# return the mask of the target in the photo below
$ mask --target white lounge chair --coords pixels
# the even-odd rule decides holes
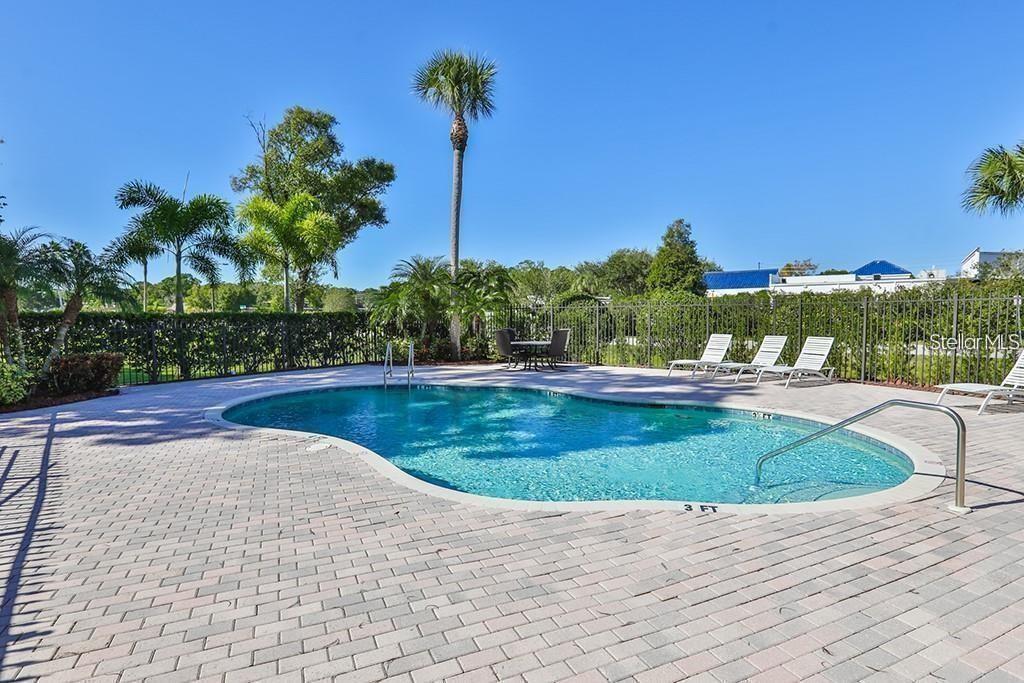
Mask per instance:
[[[938,386],[943,389],[935,404],[940,404],[949,391],[954,391],[969,394],[986,395],[977,414],[981,415],[985,410],[992,399],[998,396],[1005,396],[1009,404],[1017,397],[1024,398],[1024,351],[1022,351],[1014,366],[1004,380],[1000,386],[978,383],[953,383]]]
[[[794,378],[816,376],[831,382],[834,368],[824,366],[834,341],[834,337],[808,337],[805,342],[797,361],[791,366],[781,365],[773,365],[758,369],[756,383],[760,383],[762,377],[766,374],[776,374],[787,379],[786,385],[787,389]]]
[[[770,335],[764,337],[756,354],[750,363],[736,362],[723,362],[716,365],[711,379],[716,377],[719,371],[736,372],[734,382],[738,382],[744,372],[755,372],[762,368],[776,365],[788,339],[786,335],[774,336]]]
[[[696,360],[684,359],[670,361],[668,373],[670,377],[673,369],[691,368],[691,376],[695,375],[698,369],[706,371],[722,362],[731,344],[732,334],[712,334],[709,339],[700,359]]]

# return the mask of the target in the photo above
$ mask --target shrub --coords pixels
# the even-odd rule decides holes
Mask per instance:
[[[95,391],[103,391],[112,387],[115,383],[123,366],[124,358],[123,354],[102,352],[89,354],[70,354],[60,357],[52,366],[49,378],[50,389],[57,395],[64,395]]]
[[[0,360],[0,405],[9,405],[17,403],[25,399],[32,384],[33,378],[29,373],[23,372],[15,365]]]

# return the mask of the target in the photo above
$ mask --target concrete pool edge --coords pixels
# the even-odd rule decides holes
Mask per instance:
[[[912,441],[883,430],[857,425],[846,430],[880,442],[902,453],[912,464],[913,472],[905,481],[893,487],[869,494],[817,501],[793,503],[743,504],[698,501],[631,500],[585,501],[539,501],[499,498],[464,492],[431,484],[402,470],[374,451],[343,438],[290,429],[245,425],[229,421],[222,416],[227,410],[242,404],[282,395],[361,387],[382,387],[383,382],[349,381],[340,380],[328,386],[274,389],[235,399],[206,408],[204,418],[222,428],[280,434],[333,446],[358,457],[380,474],[411,490],[459,503],[509,510],[543,512],[584,512],[646,510],[748,514],[824,513],[882,507],[914,500],[933,492],[947,475],[946,468],[935,454]],[[686,406],[764,413],[813,422],[825,426],[839,420],[804,412],[719,401],[696,401],[630,396],[617,393],[597,393],[571,388],[526,382],[477,381],[449,378],[413,382],[419,386],[451,386],[489,388],[511,388],[553,392],[586,399],[642,405]],[[405,389],[399,382],[391,386],[398,390]]]

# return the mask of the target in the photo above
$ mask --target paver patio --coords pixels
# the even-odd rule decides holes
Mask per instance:
[[[699,680],[1022,680],[1024,670],[1024,408],[998,406],[981,418],[972,414],[980,399],[955,397],[969,428],[968,501],[976,511],[961,517],[946,510],[954,493],[949,479],[924,499],[877,509],[810,514],[741,514],[656,511],[538,513],[462,504],[413,491],[384,477],[357,456],[318,439],[220,428],[203,418],[206,408],[269,390],[379,381],[380,368],[366,366],[134,388],[112,398],[0,418],[0,561],[5,579],[0,621],[0,679],[107,680],[435,680]],[[848,384],[796,388],[700,383],[664,376],[664,372],[598,367],[559,373],[509,373],[471,366],[420,369],[419,381],[531,383],[616,395],[719,401],[766,409],[794,409],[839,419],[894,396],[932,401],[934,394]],[[953,472],[952,427],[944,416],[892,411],[867,422],[932,449]]]

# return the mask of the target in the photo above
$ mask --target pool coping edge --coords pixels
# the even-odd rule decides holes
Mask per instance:
[[[341,380],[328,386],[279,388],[229,400],[203,410],[204,419],[222,428],[229,429],[282,434],[330,444],[358,457],[380,474],[405,487],[421,493],[469,505],[530,512],[619,512],[632,510],[712,513],[759,514],[825,513],[883,507],[913,501],[934,491],[948,475],[940,458],[923,446],[887,431],[859,424],[845,429],[880,442],[898,450],[912,462],[913,472],[904,482],[878,492],[842,498],[794,503],[768,503],[746,504],[664,500],[551,501],[537,501],[501,498],[459,491],[432,484],[411,475],[370,449],[340,437],[283,428],[253,426],[232,422],[222,417],[226,411],[238,405],[286,394],[325,391],[341,388],[382,387],[384,382],[349,381]],[[569,388],[530,383],[485,383],[455,378],[439,378],[426,381],[415,380],[412,384],[419,386],[466,386],[486,388],[516,388],[552,392],[599,401],[647,405],[714,408],[764,413],[813,422],[827,426],[839,420],[800,411],[722,402],[651,398],[611,394],[601,394]]]

